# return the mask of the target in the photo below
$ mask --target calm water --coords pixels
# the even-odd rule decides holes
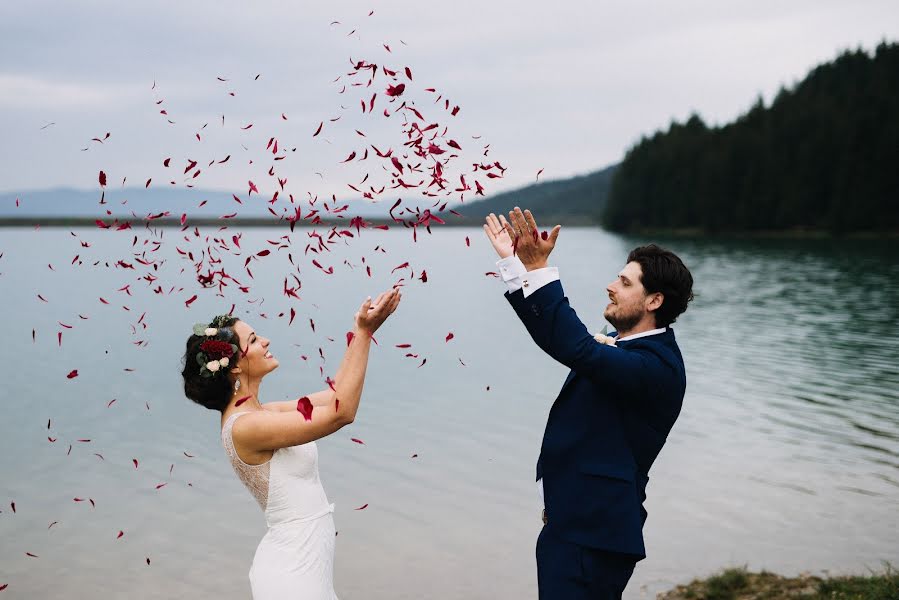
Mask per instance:
[[[246,230],[240,245],[249,253],[270,247],[272,255],[251,264],[254,280],[242,270],[243,258],[231,260],[229,270],[251,293],[228,289],[224,299],[205,289],[188,310],[183,301],[197,291],[190,264],[173,247],[200,252],[203,241],[166,229],[158,252],[142,231],[133,247],[133,232],[0,229],[0,307],[6,319],[0,354],[5,399],[0,440],[0,581],[8,598],[248,598],[247,572],[265,524],[259,508],[233,474],[219,442],[219,417],[185,400],[180,390],[180,352],[193,323],[237,304],[236,312],[269,338],[282,366],[263,385],[263,401],[290,399],[324,387],[322,375],[334,374],[358,303],[404,275],[408,284],[402,308],[378,334],[358,421],[320,444],[323,485],[337,508],[336,588],[342,599],[516,599],[537,597],[533,547],[540,525],[532,472],[549,408],[566,371],[537,350],[500,294],[503,284],[483,274],[494,269],[494,256],[479,230],[439,230],[413,244],[408,231],[369,232],[317,259],[336,273],[328,277],[303,256],[307,232],[294,233],[291,249],[274,250],[279,230]],[[725,567],[742,565],[781,572],[863,572],[887,559],[899,565],[899,258],[887,245],[875,243],[670,241],[692,270],[700,296],[675,326],[687,365],[688,389],[683,412],[650,476],[646,537],[649,558],[639,564],[625,597],[643,598]],[[605,288],[636,241],[589,229],[564,229],[554,258],[572,303],[590,327],[601,330]],[[302,270],[302,300],[289,303],[282,291],[290,253]],[[392,269],[407,260],[429,274],[427,284]],[[156,272],[135,262],[135,252],[166,261]],[[411,343],[418,358],[405,358],[397,343]],[[284,315],[292,305],[298,310],[292,326]],[[140,278],[150,271],[160,278],[151,285]],[[115,267],[120,257],[138,269]],[[362,256],[374,273],[366,277]]]

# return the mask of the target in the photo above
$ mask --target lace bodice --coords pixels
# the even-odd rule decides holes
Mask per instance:
[[[315,442],[276,450],[269,461],[260,465],[248,465],[238,456],[233,443],[232,430],[235,419],[251,411],[245,411],[230,415],[222,429],[223,446],[237,475],[253,495],[265,513],[268,526],[272,526],[289,522],[303,521],[317,518],[333,509],[328,502],[320,481],[318,469],[318,452]]]
[[[271,460],[259,465],[250,465],[242,461],[238,455],[233,444],[232,429],[236,418],[246,412],[232,414],[227,420],[222,430],[222,439],[224,448],[237,475],[253,495],[264,512],[267,506],[271,465]]]

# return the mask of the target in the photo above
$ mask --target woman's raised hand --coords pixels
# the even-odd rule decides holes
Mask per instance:
[[[382,293],[373,301],[370,297],[362,304],[359,310],[355,315],[355,324],[358,329],[372,335],[396,309],[400,303],[401,297],[401,293],[397,287]]]

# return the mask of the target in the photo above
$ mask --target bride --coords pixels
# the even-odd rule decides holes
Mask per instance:
[[[369,297],[356,313],[353,334],[332,386],[294,401],[260,403],[259,388],[262,378],[280,365],[269,351],[269,340],[257,334],[249,324],[229,315],[217,316],[210,325],[197,325],[187,343],[183,372],[185,396],[206,408],[221,411],[222,441],[235,471],[265,512],[268,529],[256,551],[249,574],[253,600],[337,600],[333,587],[335,528],[332,516],[333,504],[329,504],[319,479],[316,441],[354,421],[362,392],[372,335],[397,308],[402,294],[395,288],[378,296],[373,302]]]

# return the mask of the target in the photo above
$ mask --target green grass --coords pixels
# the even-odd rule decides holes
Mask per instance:
[[[853,576],[824,579],[806,574],[795,577],[784,577],[764,571],[760,573],[749,572],[745,568],[731,568],[703,580],[695,580],[688,585],[680,586],[661,596],[666,600],[872,600],[899,600],[899,572],[895,571],[889,563],[885,563],[883,571],[879,572],[872,571],[869,576]]]
[[[885,564],[885,571],[881,574],[872,572],[871,576],[860,576],[839,578],[824,580],[819,587],[817,594],[808,600],[899,600],[899,572],[892,569],[891,565]]]
[[[706,580],[706,587],[704,596],[704,600],[734,600],[737,593],[745,589],[749,583],[749,578],[745,568],[732,568],[724,571],[720,574],[713,576]]]

